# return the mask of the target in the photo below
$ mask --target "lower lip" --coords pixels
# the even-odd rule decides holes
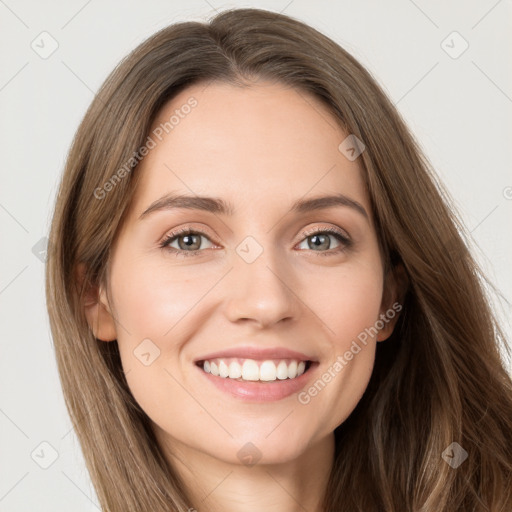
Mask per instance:
[[[318,363],[310,363],[309,369],[300,376],[292,379],[288,379],[265,382],[251,381],[244,382],[235,380],[228,377],[224,378],[219,376],[215,376],[206,372],[199,366],[195,365],[199,372],[214,385],[219,389],[236,398],[243,400],[257,402],[264,402],[280,400],[300,391],[307,383],[310,379]]]

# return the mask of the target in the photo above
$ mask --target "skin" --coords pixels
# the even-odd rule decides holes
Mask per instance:
[[[153,422],[161,448],[187,486],[195,509],[243,512],[269,510],[288,512],[299,510],[318,511],[333,461],[335,429],[350,415],[366,389],[373,368],[376,344],[390,336],[398,315],[388,323],[306,406],[298,402],[296,394],[281,400],[265,403],[243,402],[216,389],[193,366],[193,359],[213,351],[235,346],[284,347],[314,355],[318,362],[317,379],[346,351],[361,332],[374,325],[398,297],[394,277],[384,275],[369,199],[358,159],[350,162],[337,148],[347,136],[327,109],[314,97],[277,83],[259,82],[245,88],[216,82],[189,87],[163,107],[153,127],[165,121],[193,95],[199,104],[144,158],[137,171],[143,174],[128,215],[113,248],[109,279],[110,300],[103,285],[97,291],[98,300],[87,304],[87,317],[96,337],[106,342],[118,339],[123,368],[134,397]],[[154,201],[172,190],[181,194],[215,196],[234,203],[234,216],[185,209],[154,212],[140,221],[139,216]],[[197,256],[178,257],[158,245],[172,230],[187,227],[205,232]],[[364,206],[368,219],[350,207],[337,206],[301,214],[289,213],[294,200],[335,193],[342,193]],[[352,245],[339,253],[335,250],[344,244],[331,235],[329,245],[316,249],[304,232],[309,229],[336,228],[352,239]],[[147,337],[160,349],[160,355],[147,367],[132,352]],[[249,265],[235,250],[247,236],[252,236],[264,251]],[[245,466],[236,453],[250,441],[261,451],[261,458],[255,466]],[[183,237],[170,243],[173,248],[185,247]]]

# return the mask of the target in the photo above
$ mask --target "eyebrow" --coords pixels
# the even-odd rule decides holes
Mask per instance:
[[[169,193],[156,200],[140,215],[139,220],[143,219],[153,212],[164,210],[179,209],[179,208],[199,210],[223,215],[232,216],[235,209],[232,204],[216,197],[178,195]],[[294,213],[304,213],[312,211],[334,207],[349,207],[363,216],[368,220],[369,218],[368,214],[364,207],[358,202],[342,194],[338,194],[306,199],[298,199],[292,206],[290,211]]]

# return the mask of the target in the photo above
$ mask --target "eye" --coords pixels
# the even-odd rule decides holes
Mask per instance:
[[[317,255],[330,255],[337,254],[348,249],[352,243],[350,239],[340,231],[334,228],[325,228],[323,229],[317,229],[305,233],[306,237],[301,245],[305,243],[308,245],[304,248],[320,253]],[[336,239],[338,246],[331,248],[331,238]]]
[[[204,249],[212,248],[213,244],[205,233],[187,228],[185,228],[171,233],[160,243],[160,247],[169,251],[178,257],[183,256],[187,257],[200,255]],[[304,233],[305,238],[299,245],[307,243],[305,249],[318,253],[318,255],[332,255],[340,253],[348,249],[352,244],[351,240],[340,231],[334,228],[330,228],[318,229]],[[207,239],[210,246],[205,248],[202,243],[202,238]],[[332,248],[331,238],[337,240],[338,246]],[[178,245],[173,247],[172,244]]]
[[[205,238],[211,243],[208,238],[204,233],[186,228],[169,234],[161,243],[160,247],[168,249],[170,252],[174,252],[178,256],[194,256],[200,254],[200,249],[205,249],[202,246],[201,238]],[[176,243],[177,247],[173,247],[171,246]]]

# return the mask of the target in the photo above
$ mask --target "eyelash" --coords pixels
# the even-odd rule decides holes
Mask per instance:
[[[348,250],[352,245],[352,241],[335,228],[325,228],[323,229],[316,229],[305,232],[303,240],[314,235],[321,234],[329,234],[334,236],[342,245],[336,249],[325,251],[313,251],[319,256],[333,256]],[[209,239],[205,232],[197,231],[187,228],[183,228],[169,234],[160,244],[160,248],[161,248],[175,254],[178,257],[182,257],[196,256],[205,250],[185,251],[169,247],[168,244],[181,236],[190,235],[201,235]]]

